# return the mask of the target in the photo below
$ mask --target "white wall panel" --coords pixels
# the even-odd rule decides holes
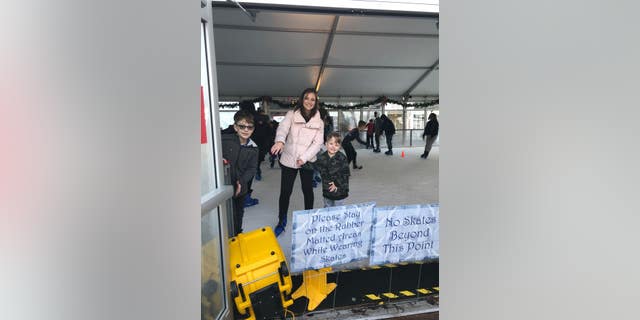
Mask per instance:
[[[328,63],[331,64],[341,64],[399,66],[429,66],[434,63],[438,56],[438,39],[381,37],[368,36],[336,35],[333,44]]]
[[[400,33],[439,34],[435,24],[436,18],[405,18],[383,17],[378,17],[372,20],[372,17],[352,16],[342,16],[339,21],[337,30],[342,31],[358,31],[375,32]]]
[[[265,63],[285,63],[289,64],[310,63],[320,64],[322,60],[322,55],[328,34],[308,34],[241,30],[215,29],[215,39],[216,55],[218,62],[242,62]]]
[[[218,68],[218,84],[220,96],[232,96],[255,97],[264,95],[277,96],[293,96],[297,97],[306,87],[315,87],[315,83],[320,67],[289,68],[277,67],[256,67],[228,66],[220,65]]]
[[[419,70],[367,70],[339,69],[327,68],[324,72],[324,77],[320,89],[320,96],[345,96],[349,95],[354,96],[378,96],[382,95],[395,96],[400,95],[425,71]]]
[[[439,95],[439,70],[434,70],[424,79],[422,81],[411,93],[412,96],[429,95]]]
[[[255,23],[251,21],[248,15],[243,12],[240,8],[214,8],[214,13],[213,18],[214,24],[239,25],[247,26],[268,27],[294,28],[313,29],[325,30],[330,31],[333,20],[333,15],[299,14],[261,10],[257,12]]]

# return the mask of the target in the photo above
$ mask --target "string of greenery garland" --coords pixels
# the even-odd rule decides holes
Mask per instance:
[[[359,109],[382,103],[391,103],[401,105],[404,103],[396,100],[390,99],[384,96],[382,96],[373,100],[353,105],[337,105],[320,102],[320,106],[328,110],[348,110]],[[295,107],[296,100],[289,102],[273,99],[267,96],[244,100],[236,103],[219,103],[220,108],[238,108],[241,102],[249,102],[253,103],[260,102],[264,100],[268,101],[271,104],[275,104],[283,108],[287,109]],[[421,102],[409,103],[408,106],[416,108],[427,108],[439,104],[439,99],[426,102]]]

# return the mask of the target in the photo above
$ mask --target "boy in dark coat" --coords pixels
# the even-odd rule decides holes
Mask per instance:
[[[249,184],[256,172],[258,157],[258,147],[250,138],[254,128],[254,123],[253,116],[248,111],[240,110],[234,116],[234,125],[235,133],[222,135],[222,157],[230,163],[230,180],[234,188],[234,195],[232,199],[234,214],[233,216],[234,236],[242,232],[242,221],[244,213],[244,200],[249,190]]]
[[[382,118],[378,116],[378,112],[377,111],[373,113],[375,118],[374,121],[374,138],[375,145],[373,151],[374,152],[379,153],[380,151],[380,135],[382,135],[383,129],[383,120]]]
[[[433,144],[437,138],[439,130],[439,125],[436,114],[432,113],[428,116],[428,121],[425,127],[422,137],[424,141],[426,137],[426,142],[425,149],[424,153],[419,157],[426,159],[430,151]]]
[[[255,175],[256,181],[261,179],[260,163],[264,160],[264,136],[262,136],[263,130],[263,121],[260,115],[256,112],[254,103],[248,100],[244,100],[239,103],[239,109],[248,113],[253,116],[253,123],[254,127],[250,138],[254,144],[258,146],[258,160],[257,167]],[[253,177],[248,184],[248,192],[245,198],[244,207],[248,207],[256,205],[260,202],[257,198],[252,198],[252,187]],[[259,135],[255,134],[258,133]]]
[[[365,141],[360,138],[360,130],[364,130],[366,124],[364,121],[360,120],[358,124],[358,127],[351,130],[345,135],[342,142],[342,146],[345,151],[349,163],[353,162],[353,169],[362,169],[362,166],[358,166],[356,160],[357,153],[354,148],[351,142],[354,140],[356,140],[363,145],[367,145]]]
[[[380,118],[382,119],[383,123],[382,122],[382,127],[384,132],[387,144],[388,150],[388,151],[384,153],[387,155],[393,155],[392,148],[392,138],[396,131],[395,126],[391,120],[386,115],[382,115]]]
[[[339,206],[343,205],[344,199],[348,196],[349,186],[348,182],[350,174],[347,157],[343,153],[339,152],[341,142],[341,138],[339,132],[332,132],[327,135],[325,145],[327,150],[319,155],[313,165],[315,169],[319,171],[322,179],[323,197],[325,207]]]

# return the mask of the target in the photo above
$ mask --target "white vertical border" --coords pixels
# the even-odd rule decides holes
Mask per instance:
[[[201,2],[201,22],[198,26],[204,30],[207,67],[207,86],[205,89],[205,99],[208,99],[211,117],[211,130],[210,135],[213,146],[215,175],[217,189],[223,188],[224,184],[224,170],[222,162],[221,141],[219,123],[218,89],[213,26],[212,22],[213,10],[210,1]],[[228,215],[225,204],[218,206],[218,221],[221,233],[219,235],[222,255],[220,260],[223,269],[222,272],[223,308],[217,319],[232,319],[232,308],[229,289],[227,278],[230,274],[228,259],[228,248],[227,244],[228,234]]]

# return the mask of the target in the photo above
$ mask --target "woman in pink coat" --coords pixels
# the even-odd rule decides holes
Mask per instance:
[[[305,210],[313,208],[314,198],[312,185],[313,175],[313,169],[300,168],[307,162],[315,162],[317,154],[323,144],[323,132],[324,124],[320,117],[318,107],[317,94],[313,88],[307,88],[302,92],[293,111],[289,111],[279,125],[276,133],[275,142],[271,150],[272,154],[281,154],[280,160],[281,174],[281,184],[279,200],[279,221],[274,230],[277,236],[283,232],[287,223],[287,216],[290,198],[297,173],[300,171],[300,178],[304,199]]]

